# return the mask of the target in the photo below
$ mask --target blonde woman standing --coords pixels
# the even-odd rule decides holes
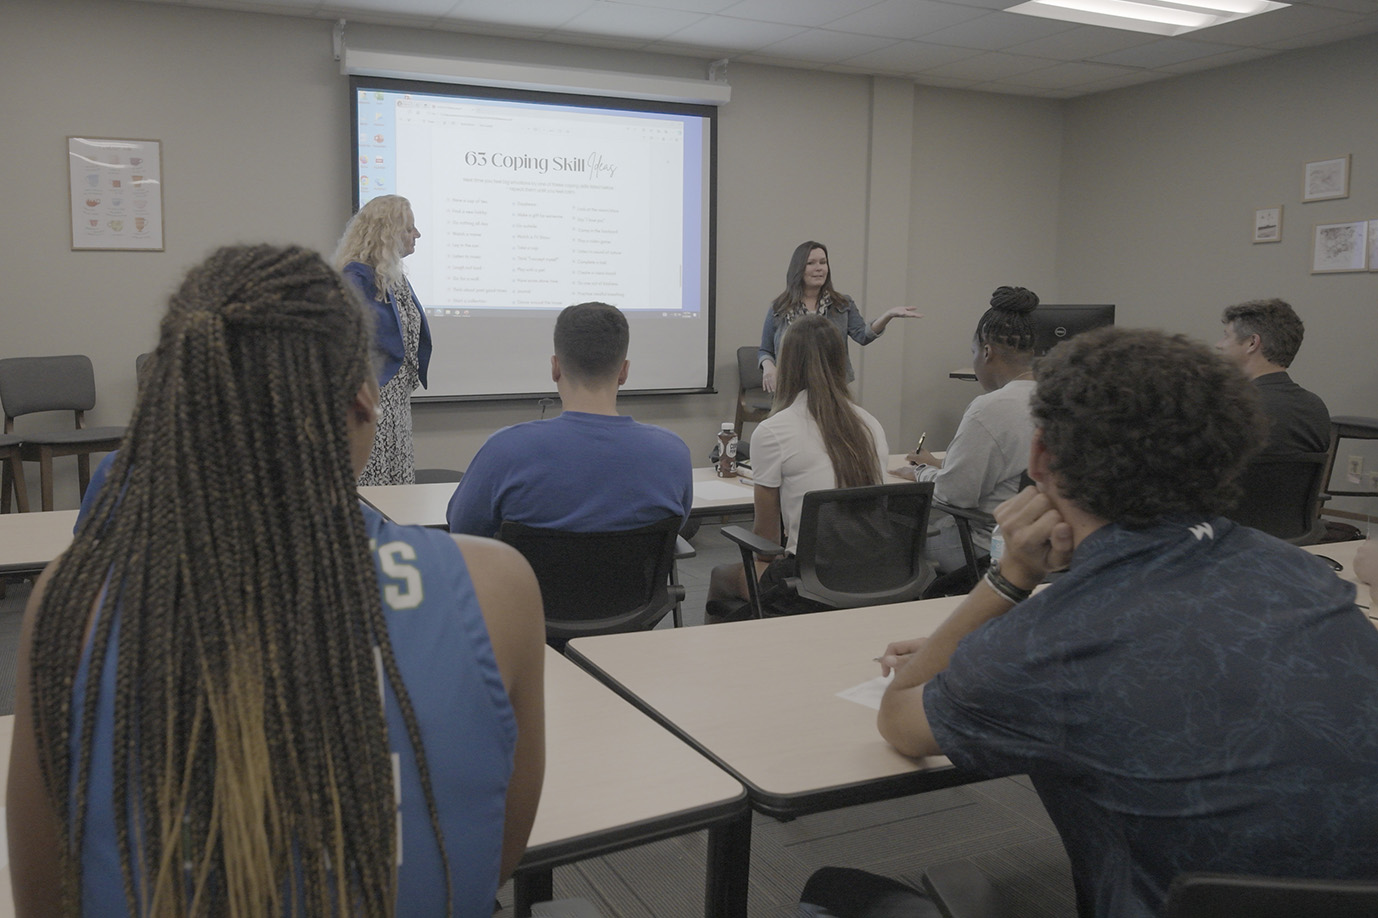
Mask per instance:
[[[416,229],[413,211],[406,197],[386,195],[369,200],[347,224],[332,263],[361,294],[375,316],[375,345],[380,355],[378,383],[381,389],[380,417],[373,451],[358,483],[368,485],[413,483],[416,477],[410,397],[419,386],[425,388],[432,344],[428,321],[403,270],[402,259],[413,253],[421,233]]]

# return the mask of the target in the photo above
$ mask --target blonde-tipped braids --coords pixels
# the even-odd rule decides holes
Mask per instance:
[[[128,910],[145,915],[393,914],[396,895],[396,805],[376,655],[400,704],[452,897],[447,857],[417,722],[391,650],[353,475],[346,419],[361,382],[371,376],[369,331],[362,311],[339,277],[319,256],[302,248],[223,248],[191,272],[171,300],[126,438],[93,511],[51,580],[35,624],[31,684],[45,785],[67,832],[64,872],[67,912],[80,913],[80,856],[86,826],[96,707],[107,650],[114,643],[113,810]],[[91,648],[86,688],[78,700],[73,687],[85,644]],[[74,701],[82,706],[81,736],[71,737]]]

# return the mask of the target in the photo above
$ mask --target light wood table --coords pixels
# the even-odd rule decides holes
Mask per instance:
[[[449,501],[457,486],[456,482],[417,484],[359,486],[358,491],[360,498],[397,524],[447,528],[446,514]]]
[[[774,816],[794,816],[972,781],[943,758],[913,760],[898,753],[881,738],[875,726],[876,711],[836,695],[880,675],[876,659],[890,641],[929,634],[961,600],[949,598],[756,621],[576,639],[568,644],[568,655],[720,764],[747,787],[753,809]]]
[[[71,544],[78,510],[61,510],[23,513],[0,514],[0,574],[25,575],[38,573]]]
[[[746,878],[734,865],[749,857],[750,822],[746,794],[739,782],[558,653],[547,647],[545,678],[547,762],[543,792],[526,853],[516,873],[517,915],[528,915],[531,903],[551,898],[552,867],[707,828],[709,832],[705,916],[745,916]]]

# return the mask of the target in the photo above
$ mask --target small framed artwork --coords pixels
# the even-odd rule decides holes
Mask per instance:
[[[1368,238],[1369,221],[1315,225],[1312,274],[1363,271],[1367,269]]]
[[[164,251],[164,241],[161,187],[161,142],[156,140],[104,139],[67,137],[72,250]]]
[[[1282,223],[1283,205],[1256,210],[1254,220],[1253,243],[1273,243],[1280,242],[1282,237]]]
[[[1302,201],[1307,202],[1347,198],[1349,194],[1349,178],[1351,155],[1347,153],[1344,157],[1310,162],[1305,163]]]

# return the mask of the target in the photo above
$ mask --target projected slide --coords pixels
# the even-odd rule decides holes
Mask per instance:
[[[429,396],[486,396],[549,391],[550,332],[557,312],[572,303],[600,300],[620,307],[633,325],[631,389],[698,390],[707,385],[711,196],[711,112],[625,110],[507,98],[479,98],[395,88],[392,82],[355,77],[358,203],[382,194],[400,194],[411,200],[422,237],[406,269],[430,320],[435,344]]]

